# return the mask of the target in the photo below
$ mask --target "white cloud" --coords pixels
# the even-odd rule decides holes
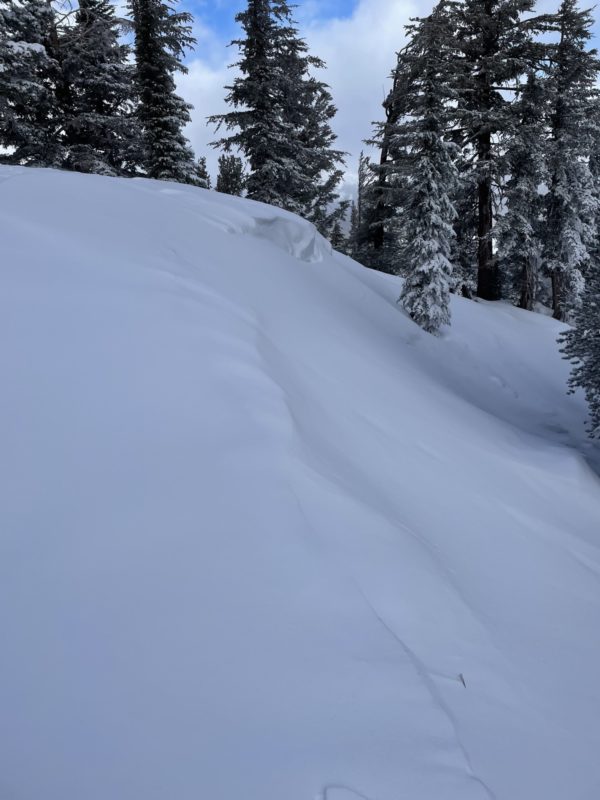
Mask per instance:
[[[381,104],[390,86],[389,76],[395,61],[395,54],[404,44],[404,26],[412,16],[427,13],[434,3],[421,0],[361,0],[350,18],[308,21],[301,31],[307,40],[311,52],[326,60],[328,68],[325,77],[330,86],[338,111],[334,124],[339,147],[349,153],[347,181],[350,185],[355,180],[356,164],[363,140],[371,135],[371,123],[382,118]],[[216,174],[217,153],[211,151],[209,144],[215,137],[214,130],[206,126],[206,116],[225,110],[223,86],[231,81],[233,71],[226,68],[237,55],[203,25],[197,57],[189,65],[189,74],[179,80],[179,90],[186,100],[194,104],[193,121],[187,132],[197,153],[206,155],[211,173]]]
[[[418,10],[415,2],[395,2],[388,0],[362,0],[350,19],[330,20],[323,24],[313,26],[305,32],[312,51],[324,59],[328,66],[326,79],[330,86],[338,111],[334,126],[339,138],[338,145],[350,154],[348,160],[348,177],[351,181],[356,172],[356,164],[363,140],[372,134],[372,121],[383,119],[382,103],[390,87],[389,75],[395,63],[395,54],[404,45],[404,26],[410,17],[416,15]]]

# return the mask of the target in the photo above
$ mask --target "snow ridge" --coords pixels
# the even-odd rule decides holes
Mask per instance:
[[[453,328],[437,338],[424,333],[398,309],[399,279],[375,273],[334,252],[308,223],[267,206],[175,184],[101,178],[47,170],[2,168],[0,172],[0,372],[3,377],[0,428],[0,634],[3,644],[0,723],[2,799],[175,800],[258,798],[265,800],[352,797],[368,800],[566,800],[591,800],[600,784],[600,645],[596,631],[600,610],[600,482],[589,466],[600,453],[585,437],[583,398],[565,394],[568,367],[555,346],[559,324],[507,306],[452,299]]]

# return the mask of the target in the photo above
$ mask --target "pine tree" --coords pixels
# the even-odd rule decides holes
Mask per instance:
[[[600,262],[594,259],[594,273],[586,279],[586,290],[581,303],[575,314],[575,327],[566,334],[564,347],[562,351],[567,358],[575,363],[569,381],[570,390],[583,388],[587,400],[590,418],[588,429],[592,436],[600,437]]]
[[[151,178],[189,183],[194,183],[196,179],[196,166],[193,153],[183,133],[183,128],[190,120],[190,105],[175,93],[174,74],[188,71],[182,62],[185,51],[195,43],[190,26],[192,19],[190,13],[175,11],[175,0],[128,0],[133,19],[135,38],[136,81],[139,98],[138,118],[142,128],[144,151],[141,166],[146,175]]]
[[[452,266],[449,260],[454,232],[452,227],[456,214],[452,200],[458,177],[453,158],[455,148],[445,137],[447,122],[449,95],[444,79],[445,57],[444,48],[448,35],[443,3],[432,14],[408,29],[413,33],[410,56],[416,66],[410,88],[409,116],[398,121],[394,135],[399,145],[410,152],[409,160],[411,176],[406,205],[403,210],[403,224],[406,240],[403,256],[405,279],[399,301],[412,318],[425,330],[435,334],[450,321],[449,295]]]
[[[375,193],[376,179],[370,157],[361,152],[359,156],[358,173],[357,198],[355,208],[355,222],[351,222],[353,242],[353,257],[365,266],[374,267],[377,259],[374,254],[372,236],[372,227],[375,217],[376,197]]]
[[[465,3],[448,5],[448,14],[452,21],[450,28],[460,56],[452,61],[457,89],[457,121],[462,131],[463,146],[472,149],[471,167],[476,184],[478,212],[477,295],[488,300],[498,300],[501,295],[501,282],[498,263],[494,251],[494,187],[502,178],[502,151],[498,144],[498,134],[510,127],[512,107],[505,93],[514,89],[517,78],[531,69],[539,58],[539,50],[532,41],[532,34],[547,27],[547,18],[531,18],[535,0],[465,0]]]
[[[301,75],[302,58],[295,57],[299,67],[299,80],[294,84],[299,94],[296,101],[300,148],[297,155],[297,162],[303,175],[299,198],[300,202],[304,207],[301,213],[325,236],[330,235],[332,229],[346,214],[348,207],[348,201],[339,201],[338,188],[343,178],[344,153],[333,148],[336,137],[331,127],[331,122],[337,112],[327,85],[306,74]],[[321,68],[325,67],[324,63],[318,59],[315,63]]]
[[[333,249],[345,254],[347,250],[347,238],[343,232],[341,220],[337,219],[332,228],[329,239]]]
[[[337,198],[336,189],[343,176],[340,167],[344,154],[332,148],[335,137],[329,125],[335,111],[327,86],[312,76],[311,71],[325,66],[321,60],[309,54],[306,43],[299,36],[286,0],[248,0],[247,8],[236,16],[245,36],[233,42],[239,48],[241,59],[236,65],[241,73],[228,89],[227,101],[234,110],[209,118],[218,130],[223,127],[230,133],[212,144],[229,152],[233,148],[242,152],[248,163],[247,194],[250,198],[282,207],[305,216],[325,232],[336,220],[329,215],[329,207]]]
[[[198,160],[196,165],[195,180],[192,182],[200,188],[211,189],[212,183],[210,175],[208,171],[206,157],[202,155]]]
[[[370,266],[381,271],[393,273],[397,272],[397,264],[399,227],[398,223],[406,197],[407,170],[406,165],[408,153],[404,146],[399,146],[396,134],[398,122],[408,111],[406,104],[411,95],[410,88],[413,79],[414,63],[407,55],[409,48],[405,48],[398,53],[395,67],[392,73],[392,87],[383,104],[385,116],[385,122],[375,123],[375,133],[373,138],[366,142],[380,150],[379,164],[371,164],[371,168],[376,177],[371,192],[371,204],[370,219],[367,234],[372,251],[370,261]]]
[[[0,9],[0,146],[7,149],[5,153],[0,153],[0,162],[41,166],[59,166],[64,156],[61,131],[63,122],[60,105],[56,93],[60,66],[55,56],[57,39],[56,20],[52,6],[45,0],[5,0]]]
[[[62,68],[64,79],[69,88],[69,100],[65,110],[65,135],[68,151],[65,166],[76,171],[113,175],[127,174],[132,163],[139,159],[139,133],[134,116],[133,67],[128,63],[129,47],[119,42],[120,27],[115,17],[114,6],[107,0],[80,0],[73,27],[65,31],[62,44],[63,53]]]
[[[590,171],[589,156],[598,133],[593,112],[597,102],[596,80],[599,67],[596,51],[587,49],[593,22],[590,12],[578,10],[576,0],[563,0],[558,15],[560,39],[552,54],[548,78],[551,108],[550,119],[551,133],[548,158],[550,180],[547,198],[547,223],[544,235],[546,245],[544,255],[552,283],[554,317],[565,321],[577,304],[589,255],[588,248],[595,236],[594,223],[598,200],[593,191],[594,182]]]
[[[359,224],[358,207],[356,201],[352,199],[350,207],[350,222],[347,245],[347,252],[349,256],[358,261],[358,236]]]
[[[457,215],[453,224],[454,236],[452,243],[450,259],[453,265],[452,290],[471,300],[477,293],[478,251],[478,207],[477,184],[468,159],[459,154],[456,163],[459,179],[452,199]]]
[[[587,400],[590,418],[588,429],[591,436],[600,437],[600,213],[597,209],[595,223],[595,235],[589,249],[589,257],[586,263],[585,282],[585,289],[573,315],[573,325],[561,338],[563,355],[572,362],[573,366],[569,380],[569,386],[571,393],[579,388],[583,389]],[[591,169],[596,187],[596,194],[600,193],[600,154],[596,148],[591,159]]]
[[[218,158],[219,169],[217,178],[216,189],[219,192],[236,196],[241,196],[245,188],[245,181],[243,161],[239,156],[223,154]]]
[[[545,142],[544,107],[546,102],[544,87],[533,71],[514,106],[516,123],[510,135],[505,161],[509,177],[504,188],[504,198],[507,210],[505,215],[499,220],[499,257],[505,285],[503,295],[511,299],[524,309],[533,310],[543,246],[541,224],[543,204],[540,188],[546,180],[544,160]]]

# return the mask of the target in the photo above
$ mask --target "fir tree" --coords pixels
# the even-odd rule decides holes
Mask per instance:
[[[594,182],[590,171],[589,156],[598,133],[594,113],[597,100],[595,85],[599,65],[595,50],[587,49],[593,22],[590,12],[578,10],[576,0],[564,0],[558,14],[560,39],[552,54],[548,78],[551,105],[550,120],[551,133],[548,158],[550,180],[547,198],[547,225],[544,233],[546,266],[552,280],[553,314],[556,319],[565,320],[576,306],[583,284],[582,278],[589,257],[588,246],[595,238],[594,222],[598,200],[593,191]]]
[[[473,298],[477,293],[478,223],[478,207],[477,184],[468,159],[459,154],[456,163],[459,179],[453,197],[453,203],[457,214],[453,225],[454,235],[452,242],[450,259],[453,265],[452,290],[469,299]]]
[[[39,166],[59,166],[64,156],[62,137],[62,114],[56,91],[60,76],[60,66],[56,56],[58,35],[53,7],[45,0],[5,0],[0,9],[0,145],[7,151],[0,154],[0,160],[5,163],[24,164]]]
[[[586,290],[581,303],[575,314],[575,328],[567,332],[563,354],[575,363],[569,381],[569,386],[572,390],[583,388],[588,404],[590,417],[588,429],[592,436],[600,436],[600,263],[594,259],[594,273],[587,278]]]
[[[228,89],[227,101],[234,110],[209,118],[220,130],[222,126],[230,133],[213,144],[228,151],[235,148],[242,152],[248,162],[249,172],[246,185],[248,197],[285,208],[308,218],[324,232],[336,219],[329,214],[329,207],[337,198],[336,188],[341,179],[342,153],[332,148],[335,137],[329,124],[335,112],[327,86],[312,76],[311,71],[325,66],[321,60],[309,54],[306,43],[299,36],[286,0],[248,0],[247,8],[236,16],[245,36],[233,42],[240,50],[239,75]]]
[[[370,266],[385,272],[395,273],[398,269],[397,261],[399,228],[398,223],[406,197],[406,163],[408,152],[404,146],[399,146],[396,134],[398,122],[408,112],[407,103],[411,95],[409,88],[413,79],[414,63],[407,55],[408,47],[397,54],[397,61],[392,74],[392,87],[383,104],[385,115],[385,122],[375,124],[375,136],[366,143],[379,148],[380,152],[379,165],[370,165],[376,177],[370,193],[371,197],[370,219],[367,234],[368,240],[372,250]]]
[[[347,251],[349,256],[358,261],[358,236],[359,224],[358,207],[356,201],[352,199],[350,207],[350,221],[347,245]]]
[[[333,249],[346,254],[347,248],[347,239],[343,231],[340,219],[337,219],[332,228],[329,239]]]
[[[216,189],[219,192],[240,197],[244,192],[245,184],[244,168],[242,159],[232,154],[224,154],[219,157],[219,169],[217,178]]]
[[[211,189],[212,183],[210,175],[208,171],[206,157],[202,155],[198,160],[196,165],[195,180],[192,182],[200,188]]]
[[[532,34],[549,26],[547,18],[531,18],[535,0],[466,0],[462,4],[447,5],[453,39],[459,49],[459,56],[451,61],[457,91],[457,123],[461,129],[463,146],[472,149],[471,163],[477,190],[478,221],[477,294],[484,299],[497,300],[502,295],[498,261],[493,250],[494,208],[494,187],[502,178],[502,151],[498,144],[498,134],[510,128],[512,108],[504,93],[514,89],[516,80],[530,69],[540,57],[539,49],[533,45]]]
[[[299,198],[304,207],[302,214],[317,227],[324,236],[328,236],[333,228],[346,214],[348,207],[348,201],[339,201],[338,188],[343,178],[342,166],[344,157],[342,152],[333,148],[336,137],[330,125],[336,112],[328,87],[322,82],[306,74],[302,77],[300,70],[304,59],[295,57],[299,64],[299,80],[295,84],[299,94],[296,101],[299,132],[299,148],[297,161],[302,173]],[[324,68],[324,62],[317,60],[318,67]]]
[[[579,388],[583,390],[587,399],[590,417],[588,429],[592,436],[600,437],[600,213],[596,210],[595,233],[593,241],[589,248],[589,257],[586,263],[585,290],[574,312],[573,319],[574,326],[561,336],[563,356],[572,362],[573,366],[569,380],[569,387],[572,392]],[[592,155],[591,162],[592,173],[596,183],[596,194],[600,186],[600,157],[597,152]]]
[[[132,162],[139,158],[139,133],[133,114],[134,107],[133,68],[128,62],[129,47],[119,42],[120,27],[115,17],[114,8],[108,0],[80,0],[73,26],[65,32],[62,44],[63,51],[62,68],[64,79],[69,88],[68,101],[65,111],[65,135],[68,152],[65,166],[78,171],[112,175],[126,174]]]
[[[357,198],[355,208],[355,220],[351,221],[353,248],[353,257],[366,266],[373,267],[376,259],[374,255],[372,236],[372,227],[375,217],[375,210],[376,198],[375,194],[376,180],[370,157],[361,152],[359,156],[358,173]]]
[[[188,71],[182,62],[185,51],[195,43],[190,26],[192,18],[189,13],[176,11],[174,7],[176,0],[128,0],[133,19],[135,38],[136,81],[139,100],[138,118],[142,129],[144,151],[141,166],[146,175],[151,178],[189,183],[194,183],[196,179],[196,168],[193,153],[183,133],[183,128],[190,120],[190,105],[176,94],[174,74]]]
[[[411,109],[409,116],[398,122],[394,135],[399,146],[408,149],[411,177],[406,204],[403,210],[403,224],[406,240],[403,256],[405,279],[399,301],[411,316],[424,330],[435,334],[450,321],[449,295],[452,266],[449,259],[454,232],[452,227],[456,214],[451,198],[457,182],[457,171],[453,162],[454,146],[444,138],[447,125],[448,92],[444,79],[444,45],[447,40],[447,21],[444,16],[444,7],[440,4],[430,16],[418,22],[412,30],[411,57],[417,67],[410,87],[411,99],[407,106]]]
[[[541,226],[543,202],[539,187],[546,181],[544,166],[545,136],[544,115],[545,95],[544,88],[537,76],[531,72],[515,106],[516,123],[511,134],[505,160],[509,177],[504,188],[504,198],[507,210],[499,222],[499,255],[504,283],[504,294],[524,309],[533,310],[543,245]]]

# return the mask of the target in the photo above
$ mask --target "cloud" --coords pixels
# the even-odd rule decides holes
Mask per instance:
[[[347,161],[347,184],[356,182],[356,163],[365,138],[371,135],[373,121],[382,119],[382,102],[390,86],[389,76],[395,62],[395,53],[404,45],[404,26],[412,16],[427,13],[434,3],[414,0],[360,0],[349,17],[325,19],[304,13],[301,18],[301,34],[306,38],[311,52],[327,62],[325,79],[330,85],[338,113],[334,121],[334,128],[338,136],[338,146],[349,153]],[[234,73],[226,67],[235,59],[236,53],[203,21],[197,25],[200,32],[198,55],[189,62],[189,74],[179,79],[179,91],[185,99],[194,104],[193,121],[186,131],[198,155],[206,155],[211,173],[215,175],[218,154],[211,150],[208,143],[215,138],[214,129],[206,127],[206,116],[224,111],[224,85],[231,82]]]
[[[411,17],[424,12],[413,2],[391,2],[387,0],[361,0],[349,19],[332,19],[320,24],[313,24],[304,32],[312,50],[327,62],[326,79],[330,86],[338,111],[334,124],[340,148],[349,153],[347,166],[349,183],[355,180],[358,155],[363,146],[363,140],[372,134],[372,122],[383,119],[382,103],[391,85],[389,77],[396,60],[395,54],[404,45],[404,26]]]

